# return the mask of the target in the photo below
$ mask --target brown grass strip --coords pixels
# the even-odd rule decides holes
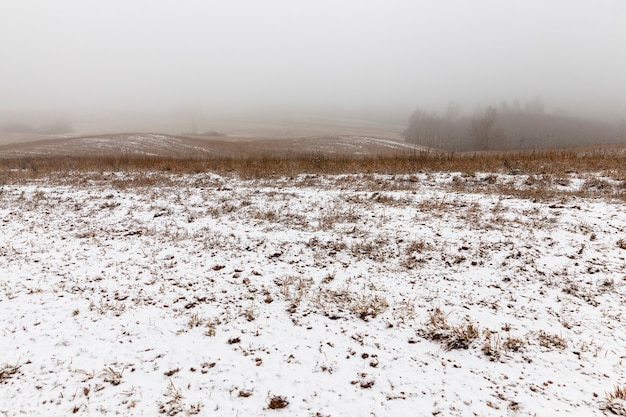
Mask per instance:
[[[558,151],[546,151],[475,153],[417,153],[410,155],[386,156],[331,156],[320,154],[298,154],[282,156],[263,155],[243,158],[225,157],[193,158],[181,158],[127,154],[122,155],[46,156],[30,156],[0,157],[0,183],[8,183],[22,179],[33,179],[87,172],[149,172],[192,173],[211,172],[224,175],[236,175],[248,179],[267,179],[277,177],[289,177],[301,174],[356,174],[360,173],[397,174],[409,174],[419,172],[437,172],[441,171],[470,173],[481,172],[495,172],[515,174],[545,174],[560,175],[590,172],[603,173],[616,179],[626,179],[626,155],[618,152],[596,151],[577,152],[572,150]]]

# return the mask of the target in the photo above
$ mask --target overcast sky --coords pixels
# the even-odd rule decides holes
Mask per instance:
[[[248,108],[319,106],[344,107],[423,107],[442,110],[451,100],[459,103],[466,112],[477,104],[489,104],[517,98],[524,101],[540,97],[549,109],[557,107],[572,111],[611,112],[611,117],[626,117],[626,0],[501,1],[331,0],[230,0],[226,1],[190,0],[0,0],[0,110],[37,108],[92,109],[171,109],[188,106],[203,108]]]

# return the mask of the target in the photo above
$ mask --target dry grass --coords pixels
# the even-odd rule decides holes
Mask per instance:
[[[19,370],[20,369],[20,365],[18,364],[14,365],[4,364],[0,369],[0,384],[5,382],[9,379],[13,377]]]
[[[297,186],[318,186],[323,181],[327,181],[326,185],[340,189],[351,187],[373,192],[368,204],[383,204],[392,208],[407,204],[384,193],[388,191],[413,189],[433,172],[450,172],[454,191],[507,196],[535,201],[566,203],[570,198],[606,198],[626,201],[626,153],[598,149],[582,151],[568,150],[551,150],[528,152],[501,152],[464,154],[425,152],[392,156],[368,156],[313,154],[270,155],[261,153],[257,156],[241,157],[184,158],[134,155],[130,154],[114,156],[109,155],[14,157],[0,157],[0,195],[4,185],[19,184],[42,180],[51,185],[110,184],[120,190],[140,188],[147,189],[176,185],[176,174],[210,173],[268,184],[279,180]],[[319,222],[319,230],[331,230],[339,223],[358,223],[359,214],[346,210],[355,204],[340,201],[337,210],[326,212]],[[275,209],[250,214],[273,223],[283,220]],[[446,201],[423,201],[422,211],[435,208],[442,209],[450,203]],[[220,180],[197,179],[197,187],[220,187]],[[416,268],[416,258],[412,255],[407,257],[406,268]],[[570,188],[573,178],[583,178],[583,184]],[[215,211],[238,208],[227,202]],[[292,219],[295,226],[301,227],[302,219]]]
[[[448,315],[443,313],[440,308],[436,307],[430,312],[428,321],[424,322],[424,328],[418,330],[418,335],[429,340],[438,341],[448,350],[459,349],[468,349],[472,342],[479,337],[479,327],[466,318],[464,323],[460,325],[450,325],[447,319]]]
[[[615,415],[626,416],[626,386],[616,386],[613,391],[606,393],[606,401],[603,409],[610,412]]]
[[[625,400],[626,402],[626,386],[616,386],[613,391],[609,392],[606,396],[607,400],[612,401],[616,399]]]
[[[295,176],[301,174],[348,174],[355,173],[410,174],[417,172],[439,171],[462,172],[472,175],[476,172],[489,172],[511,174],[537,174],[559,179],[576,172],[602,172],[623,184],[626,177],[626,154],[599,149],[582,151],[570,150],[550,150],[521,152],[453,153],[418,152],[411,154],[399,154],[395,156],[369,156],[309,154],[274,155],[261,153],[257,156],[235,157],[183,158],[126,154],[122,155],[47,156],[0,156],[0,184],[21,179],[33,179],[80,172],[154,172],[187,173],[212,172],[224,175],[236,174],[243,178],[257,179]],[[605,184],[589,182],[589,187],[596,189]]]
[[[272,395],[269,400],[268,407],[271,409],[281,409],[286,407],[289,405],[289,401],[284,397],[282,396]]]
[[[120,384],[122,379],[123,373],[123,368],[120,372],[115,370],[111,367],[107,367],[102,371],[103,379],[104,377],[104,382],[106,382],[110,383],[115,386]]]
[[[555,334],[550,334],[543,331],[539,331],[538,337],[539,345],[549,350],[557,349],[562,350],[567,348],[567,341],[562,336]]]

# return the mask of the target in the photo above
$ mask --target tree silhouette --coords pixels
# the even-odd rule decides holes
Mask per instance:
[[[497,115],[497,111],[495,107],[489,106],[480,117],[472,119],[470,125],[470,136],[480,150],[489,150],[495,127]]]

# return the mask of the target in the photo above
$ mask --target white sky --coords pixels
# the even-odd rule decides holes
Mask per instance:
[[[57,108],[80,109],[168,109],[182,106],[248,108],[275,106],[387,107],[399,106],[441,109],[450,101],[460,102],[465,111],[477,104],[496,104],[502,100],[542,98],[549,108],[558,107],[571,111],[608,112],[614,118],[626,113],[626,0],[563,1],[419,1],[319,0],[311,1],[247,0],[213,1],[187,0],[0,0],[0,109]]]

